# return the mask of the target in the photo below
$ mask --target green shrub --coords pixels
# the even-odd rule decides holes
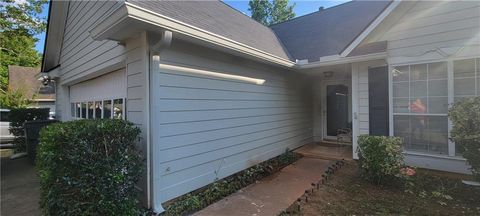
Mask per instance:
[[[377,184],[385,183],[395,177],[399,176],[400,170],[404,165],[404,159],[401,146],[402,140],[398,137],[375,136],[365,135],[361,135],[358,139],[358,147],[360,167],[364,178]]]
[[[138,192],[135,188],[136,183],[139,179],[142,171],[142,161],[140,152],[136,150],[135,144],[141,129],[134,127],[132,123],[123,120],[103,119],[96,120],[82,120],[53,124],[46,127],[40,132],[40,143],[37,155],[37,165],[41,186],[41,207],[45,215],[136,215],[140,211],[137,198]]]
[[[457,149],[463,156],[471,166],[471,170],[476,180],[480,181],[480,97],[476,97],[474,98],[469,98],[454,104],[449,111],[449,118],[452,120],[453,126],[451,133],[451,138],[458,147]]]
[[[26,152],[25,137],[25,131],[23,127],[23,124],[28,121],[39,120],[47,120],[49,117],[49,108],[15,108],[10,111],[9,117],[10,121],[10,125],[9,129],[11,133],[15,136],[13,142],[15,146],[15,152]]]

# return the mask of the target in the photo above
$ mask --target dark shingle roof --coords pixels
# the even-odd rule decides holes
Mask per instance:
[[[303,60],[307,59],[311,62],[318,61],[320,57],[325,56],[339,54],[384,10],[391,2],[389,1],[354,1],[299,17],[282,23],[270,26],[283,43],[291,56],[295,59]]]
[[[245,15],[233,9],[224,3],[219,1],[129,1],[130,3],[143,8],[169,17],[188,24],[219,35],[272,54],[282,58],[289,59],[288,55],[273,31],[269,28],[259,23]]]

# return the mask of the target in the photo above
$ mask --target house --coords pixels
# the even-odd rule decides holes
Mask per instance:
[[[144,178],[140,184],[145,202],[161,212],[163,203],[284,152],[309,143],[337,138],[339,129],[352,129],[352,157],[356,158],[357,136],[363,134],[403,136],[406,160],[409,165],[453,172],[468,173],[468,166],[456,149],[455,143],[448,139],[451,123],[447,117],[447,108],[455,101],[480,94],[480,2],[476,1],[353,1],[266,27],[221,2],[175,1],[52,1],[42,71],[55,80],[57,93],[57,116],[64,121],[81,118],[123,118],[135,123],[142,130],[140,146],[146,159]]]
[[[53,82],[51,82],[47,85],[43,85],[42,82],[38,80],[37,76],[40,72],[40,68],[17,66],[11,65],[8,67],[9,79],[9,88],[12,89],[23,91],[26,97],[32,99],[34,103],[32,105],[33,107],[42,108],[49,108],[51,113],[55,113],[55,87]]]

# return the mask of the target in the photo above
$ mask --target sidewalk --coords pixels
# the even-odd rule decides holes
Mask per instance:
[[[40,188],[38,176],[36,174],[34,166],[29,163],[27,157],[12,160],[8,157],[1,157],[1,211],[0,215],[4,216],[13,215],[29,215],[27,216],[41,215],[39,208],[39,198]]]
[[[233,216],[239,215],[258,216],[270,216],[277,215],[297,200],[307,189],[311,188],[311,183],[319,181],[324,172],[333,161],[303,157],[293,164],[286,167],[279,172],[265,178],[260,181],[245,188],[217,202],[194,214],[196,216],[222,216],[226,215]]]

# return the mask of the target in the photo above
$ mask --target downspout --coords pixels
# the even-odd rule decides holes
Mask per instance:
[[[147,108],[148,130],[149,143],[147,146],[149,154],[150,161],[148,162],[151,175],[150,174],[151,189],[149,192],[152,199],[152,210],[156,213],[161,213],[165,211],[161,204],[160,194],[157,194],[157,189],[162,183],[156,184],[154,178],[160,173],[156,174],[154,169],[156,160],[155,153],[158,146],[153,144],[155,140],[153,136],[156,130],[155,125],[153,121],[156,119],[154,113],[153,115],[151,111],[155,108],[154,96],[155,93],[151,87],[154,80],[155,73],[160,72],[160,52],[166,48],[170,47],[172,39],[172,32],[167,30],[162,33],[160,39],[153,45],[149,47],[149,59],[150,65],[148,77],[147,87],[148,91],[147,90],[148,104]],[[157,157],[160,155],[156,155]]]

